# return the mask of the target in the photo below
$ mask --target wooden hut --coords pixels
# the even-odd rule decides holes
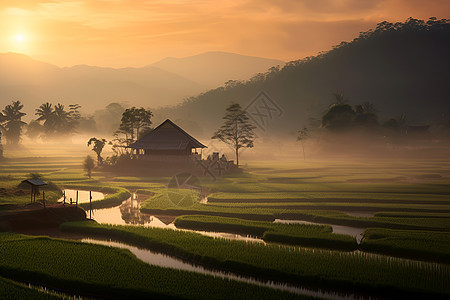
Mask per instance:
[[[195,158],[197,159],[201,159],[201,150],[207,147],[201,143],[178,126],[168,119],[161,124],[149,133],[130,145],[129,148],[133,149],[134,158],[152,161],[171,162],[189,161]]]
[[[28,180],[23,180],[22,183],[26,183],[30,185],[31,185],[31,202],[36,202],[36,195],[40,194],[39,193],[39,187],[43,186],[48,185],[48,184],[39,179],[26,179]],[[43,195],[43,202],[45,206],[45,202],[44,193]]]

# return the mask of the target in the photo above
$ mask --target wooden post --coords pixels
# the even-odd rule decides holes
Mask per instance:
[[[76,193],[76,206],[78,206],[78,190]]]
[[[43,204],[44,208],[46,208],[45,201],[45,191],[43,191],[43,197],[42,201],[43,199]]]
[[[66,194],[64,190],[63,192],[63,203],[64,207],[66,203]]]
[[[31,195],[30,202],[31,204],[33,202],[33,198],[34,186],[31,186],[31,190],[30,197]]]
[[[92,219],[92,194],[90,190],[90,196],[89,194],[90,200],[90,219]]]

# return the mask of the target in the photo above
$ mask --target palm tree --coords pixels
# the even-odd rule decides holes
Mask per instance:
[[[64,105],[57,103],[59,104],[55,105],[54,112],[53,111],[54,117],[55,127],[56,131],[61,133],[71,129],[70,127],[70,123],[71,119],[70,115],[65,109]]]
[[[343,105],[348,103],[348,100],[344,97],[343,93],[333,93],[334,100],[332,104],[331,103],[330,108],[336,106]]]
[[[15,145],[19,143],[22,131],[22,127],[27,124],[20,119],[27,114],[23,112],[20,112],[24,105],[19,101],[13,101],[13,105],[7,105],[3,111],[1,119],[3,119],[3,126],[6,138],[9,144]]]
[[[36,120],[39,121],[44,121],[43,125],[45,129],[46,132],[48,133],[54,130],[54,119],[55,121],[54,115],[54,111],[51,103],[47,102],[39,106],[39,107],[36,111],[35,115],[37,115],[40,117]]]

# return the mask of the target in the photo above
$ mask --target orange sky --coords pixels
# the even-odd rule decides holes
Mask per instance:
[[[423,19],[433,16],[440,18],[450,18],[450,0],[196,0],[192,1],[174,0],[99,0],[85,1],[79,0],[65,1],[61,0],[43,1],[1,0],[0,5],[0,52],[20,52],[41,60],[61,66],[84,64],[119,67],[130,66],[143,66],[168,56],[182,57],[209,51],[224,51],[279,59],[287,61],[315,54],[345,40],[351,40],[361,31],[367,30],[383,20],[394,22],[403,21],[410,16]]]

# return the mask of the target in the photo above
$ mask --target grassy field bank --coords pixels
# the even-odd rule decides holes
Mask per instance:
[[[354,291],[363,291],[376,294],[393,295],[398,293],[420,295],[450,295],[450,288],[447,283],[450,275],[450,266],[441,264],[423,263],[355,252],[350,253],[337,251],[312,249],[274,245],[263,245],[231,240],[215,239],[197,234],[164,229],[129,226],[116,226],[100,225],[93,222],[76,222],[61,224],[63,231],[82,233],[113,238],[132,244],[174,255],[184,259],[217,268],[226,269],[256,276],[307,284],[350,289]]]
[[[322,225],[283,224],[268,222],[242,220],[242,219],[218,217],[204,216],[197,216],[182,216],[175,219],[175,223],[176,227],[189,229],[209,231],[218,231],[236,233],[244,235],[252,235],[259,237],[268,242],[277,242],[287,244],[323,248],[347,250],[355,250],[358,246],[355,238],[348,235],[333,234],[331,226]]]
[[[43,285],[61,289],[65,291],[72,291],[82,295],[99,296],[109,298],[140,298],[157,297],[172,298],[221,299],[238,298],[267,299],[302,298],[302,297],[285,292],[234,281],[188,272],[152,266],[140,261],[127,250],[63,240],[58,240],[45,237],[33,237],[4,233],[0,237],[0,276],[19,281],[32,282],[37,285]],[[18,296],[26,294],[13,283],[12,292]],[[11,290],[11,282],[5,283]]]

